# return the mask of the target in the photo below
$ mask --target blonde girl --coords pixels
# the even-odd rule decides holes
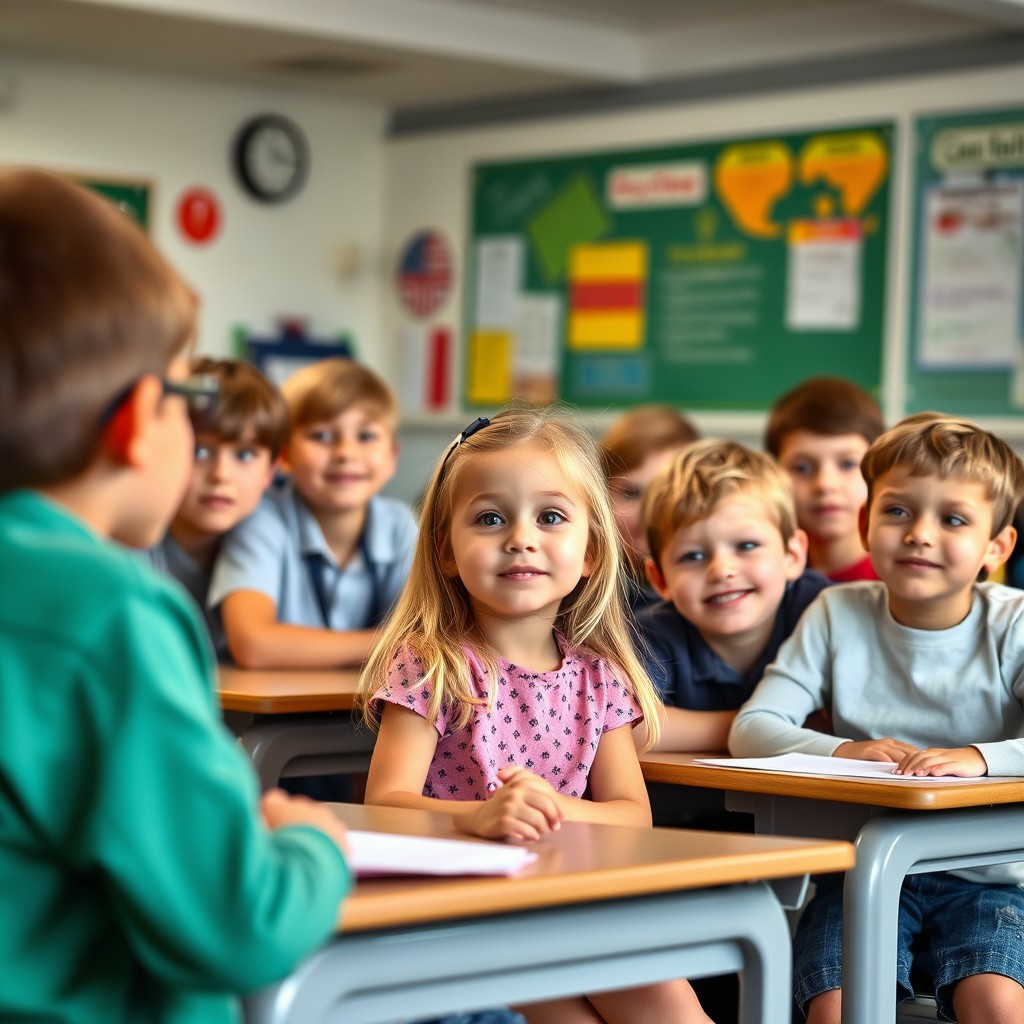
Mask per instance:
[[[620,590],[620,545],[595,442],[582,429],[543,410],[508,410],[469,426],[441,457],[424,497],[419,538],[407,586],[364,671],[360,695],[366,719],[379,730],[366,788],[366,803],[445,811],[457,816],[465,831],[493,839],[536,840],[568,820],[649,826],[650,809],[630,729],[642,718],[657,728],[659,700],[653,686],[634,654]],[[708,1022],[687,982],[675,981],[630,990],[520,1007],[531,1024],[600,1024],[604,1022]]]

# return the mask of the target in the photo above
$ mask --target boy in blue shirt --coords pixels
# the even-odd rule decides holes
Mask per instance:
[[[230,660],[219,616],[206,607],[213,566],[223,538],[254,510],[271,481],[287,426],[287,409],[279,390],[254,366],[241,360],[201,358],[192,361],[191,372],[216,384],[220,393],[196,428],[193,465],[185,495],[160,543],[147,552],[153,567],[180,580],[204,613],[219,660]]]
[[[188,355],[195,327],[195,298],[127,217],[97,195],[52,174],[20,170],[0,175],[0,860],[5,906],[0,938],[0,1019],[225,1024],[241,1019],[235,995],[280,979],[333,932],[350,877],[341,851],[345,832],[328,810],[273,790],[259,801],[254,773],[217,718],[210,644],[196,607],[183,592],[116,543],[148,547],[160,537],[184,492],[194,444],[187,408],[213,398],[207,386],[188,382]]]
[[[969,777],[1024,774],[1024,596],[1016,589],[982,581],[1005,561],[1014,544],[1013,512],[1024,489],[1024,464],[1005,442],[973,424],[931,412],[909,417],[872,444],[861,464],[869,492],[860,530],[880,580],[832,587],[809,609],[733,725],[728,746],[737,756],[764,756],[793,751],[894,763],[898,775]],[[1024,1020],[1024,961],[1019,924],[1024,918],[1024,864],[1014,863],[908,876],[903,885],[899,908],[898,995],[912,996],[910,973],[916,955],[926,956],[941,1018],[969,1024],[1009,1024]],[[798,1002],[814,1024],[840,1021],[843,886],[834,878],[821,883],[800,920],[795,947],[794,977]],[[804,717],[822,708],[831,712],[834,736],[803,729]]]
[[[291,376],[282,387],[289,414],[288,434],[282,449],[282,465],[290,478],[283,487],[270,489],[255,512],[224,541],[216,564],[209,596],[210,607],[219,607],[231,655],[240,666],[255,668],[343,667],[361,664],[376,635],[376,625],[392,606],[409,573],[417,526],[408,505],[377,494],[395,473],[397,462],[397,402],[391,389],[371,370],[349,359],[333,358],[311,364]]]
[[[663,600],[637,615],[645,663],[666,702],[660,750],[724,750],[732,720],[808,604],[828,583],[822,576],[806,570],[806,536],[798,527],[789,483],[770,457],[733,442],[711,439],[692,443],[655,477],[644,496],[643,515],[651,555],[645,562],[649,581]]]

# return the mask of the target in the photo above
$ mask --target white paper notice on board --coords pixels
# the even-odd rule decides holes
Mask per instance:
[[[1024,182],[1006,180],[1002,181],[935,185],[927,190],[924,207],[920,303],[921,313],[916,359],[923,368],[1014,368],[1019,355],[1022,266],[1022,243],[1024,239]]]
[[[476,243],[475,258],[476,266],[474,323],[477,328],[489,330],[514,328],[518,313],[524,268],[525,252],[523,240],[516,236],[500,236],[482,239]]]
[[[861,315],[861,293],[862,231],[858,221],[850,217],[822,221],[800,220],[790,222],[788,234],[788,280],[786,317],[787,327],[792,330],[853,331],[859,326]]]

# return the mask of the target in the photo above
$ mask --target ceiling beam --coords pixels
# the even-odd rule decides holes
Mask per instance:
[[[593,80],[622,84],[642,81],[645,71],[645,49],[637,33],[530,11],[472,6],[452,0],[225,0],[71,0],[77,4],[115,7],[199,22],[210,21],[305,34],[315,34],[334,41],[399,49],[414,53],[556,72]]]
[[[997,25],[1016,27],[1024,27],[1024,0],[890,0],[890,2],[908,4],[919,7],[928,7],[956,13],[968,16]]]

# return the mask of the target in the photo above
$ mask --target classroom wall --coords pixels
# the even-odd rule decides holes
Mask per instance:
[[[884,79],[860,84],[778,92],[765,91],[752,96],[535,121],[484,129],[453,130],[394,138],[387,144],[384,237],[385,248],[395,249],[416,230],[432,226],[446,235],[456,254],[456,291],[434,322],[448,325],[459,341],[464,297],[461,287],[469,228],[468,184],[471,166],[477,162],[711,140],[889,120],[896,121],[896,158],[893,170],[889,289],[885,335],[884,408],[890,421],[902,412],[909,258],[910,164],[908,149],[913,115],[1018,105],[1024,95],[1024,63],[987,70]],[[470,416],[451,407],[439,416],[413,416],[405,432],[404,465],[426,467]],[[704,434],[724,434],[760,447],[764,415],[695,414],[693,418]],[[386,296],[383,334],[394,341],[410,323],[391,293]],[[1008,421],[987,423],[1016,443],[1024,442],[1024,422]],[[609,414],[588,419],[595,432],[613,417]],[[427,470],[409,471],[412,492]]]
[[[854,85],[647,108],[385,139],[387,110],[319,93],[218,80],[139,72],[87,63],[6,55],[0,92],[0,163],[28,163],[100,177],[147,179],[153,186],[152,238],[203,295],[199,349],[208,354],[228,354],[234,325],[242,324],[262,335],[272,332],[280,315],[305,316],[316,337],[352,332],[360,356],[397,384],[402,364],[396,340],[410,322],[400,311],[393,278],[396,253],[412,233],[426,226],[442,230],[455,250],[455,290],[437,318],[460,341],[470,168],[473,162],[682,142],[890,119],[897,121],[897,162],[894,168],[890,290],[886,336],[886,411],[892,417],[901,408],[908,258],[909,163],[905,150],[913,114],[1016,105],[1024,93],[1024,64],[986,70],[881,80]],[[227,159],[231,137],[245,118],[266,109],[292,115],[307,133],[313,153],[312,175],[302,195],[281,207],[257,205],[243,195],[234,182]],[[411,500],[418,495],[436,456],[470,417],[453,404],[440,415],[407,414],[401,434],[403,451],[398,478],[387,490]],[[222,204],[225,225],[214,243],[199,247],[186,241],[173,224],[175,203],[183,188],[198,184],[214,189]],[[695,415],[701,430],[759,445],[763,416]],[[1016,442],[1024,442],[1024,423],[990,424]],[[596,432],[611,419],[610,414],[588,420]]]
[[[201,295],[199,351],[212,355],[230,354],[233,327],[243,325],[260,336],[274,335],[281,315],[305,317],[312,336],[333,338],[343,331],[353,334],[360,356],[389,373],[388,351],[380,345],[380,281],[375,269],[382,234],[385,109],[317,93],[208,79],[141,72],[63,60],[5,56],[0,94],[0,163],[34,165],[106,179],[145,179],[152,184],[151,238]],[[229,145],[241,122],[266,110],[294,117],[306,133],[312,153],[311,175],[302,194],[279,206],[258,204],[245,196],[234,181],[229,164]],[[221,233],[208,245],[191,244],[176,228],[174,217],[179,194],[194,184],[211,189],[220,199],[223,217]],[[352,272],[343,272],[340,263],[354,256],[358,264]]]

